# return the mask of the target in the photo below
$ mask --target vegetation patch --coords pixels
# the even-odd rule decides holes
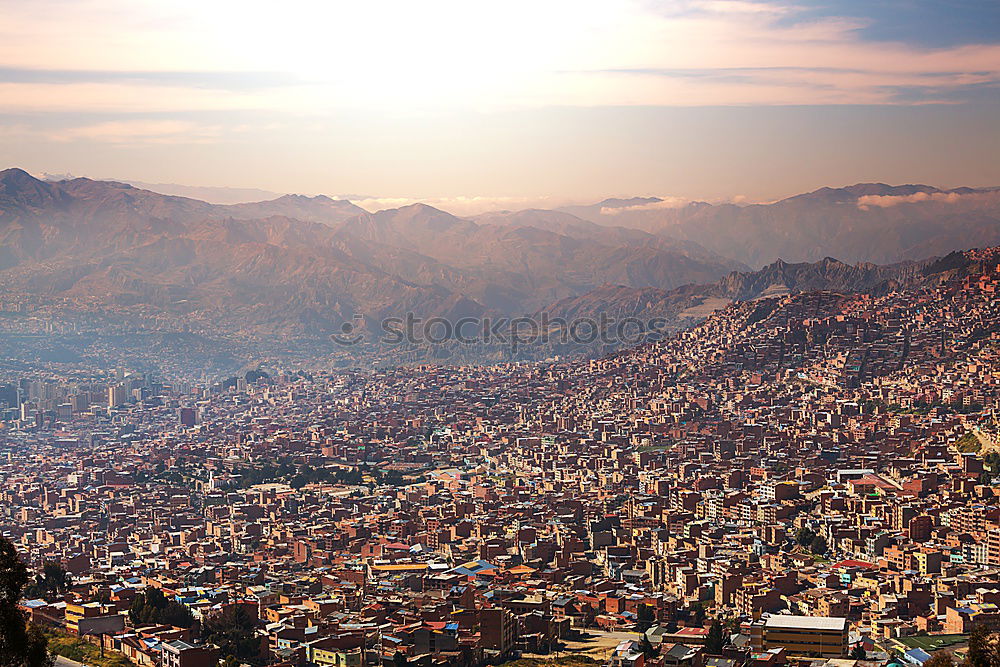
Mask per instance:
[[[123,655],[106,649],[102,658],[100,647],[72,634],[47,629],[48,649],[53,654],[59,656],[94,667],[134,667],[134,664]]]
[[[935,651],[948,647],[963,643],[968,640],[968,635],[953,634],[951,635],[937,635],[913,636],[900,638],[898,641],[910,648],[919,648],[929,653]]]
[[[566,656],[551,659],[529,658],[521,658],[505,663],[503,667],[587,667],[599,664],[597,660],[585,655],[575,654],[571,654]]]
[[[981,443],[974,433],[968,431],[958,439],[954,444],[955,448],[961,453],[976,453],[980,451],[981,447]]]

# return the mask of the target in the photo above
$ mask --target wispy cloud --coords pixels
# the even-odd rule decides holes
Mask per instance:
[[[639,211],[648,211],[681,208],[691,203],[690,199],[680,197],[666,196],[655,198],[659,201],[643,202],[643,203],[619,207],[611,207],[605,206],[600,209],[600,215],[613,216],[620,215],[624,213]]]
[[[929,203],[952,204],[970,200],[981,200],[989,196],[989,193],[973,192],[955,192],[921,192],[905,195],[866,195],[859,198],[856,205],[861,209],[867,210],[873,207],[880,208],[887,208],[905,204],[916,204]]]
[[[453,0],[374,0],[364,3],[331,3],[297,0],[280,12],[262,4],[220,0],[209,4],[183,0],[167,5],[119,0],[89,0],[64,4],[41,20],[36,5],[11,5],[0,30],[0,109],[65,110],[81,104],[83,109],[268,109],[291,114],[308,109],[320,113],[347,107],[376,109],[404,107],[471,108],[616,105],[659,106],[876,104],[899,105],[964,101],[979,88],[1000,84],[1000,39],[976,41],[984,31],[967,24],[967,37],[931,47],[923,40],[892,39],[892,31],[870,31],[872,24],[888,24],[889,14],[866,9],[860,2],[825,3],[822,12],[812,0],[678,0],[669,4],[642,0],[512,0],[502,8]],[[933,23],[920,27],[930,34]]]
[[[111,121],[63,129],[50,136],[55,141],[94,141],[110,144],[164,144],[187,143],[207,143],[215,141],[221,135],[222,129],[216,126],[207,126],[187,121],[171,120],[125,120]]]
[[[990,123],[1000,100],[1000,37],[983,2],[952,4],[891,0],[509,0],[502,5],[464,0],[368,0],[361,2],[290,0],[280,6],[260,0],[39,0],[29,3],[0,0],[0,130],[4,159],[39,170],[116,174],[164,181],[189,179],[288,190],[448,194],[497,191],[587,197],[587,193],[674,192],[712,200],[737,189],[757,200],[850,179],[985,185],[996,181],[996,133]],[[518,208],[518,203],[497,200],[441,203],[455,210]],[[150,147],[144,163],[123,146]],[[226,150],[204,148],[210,141]]]
[[[115,83],[229,91],[263,90],[304,84],[299,77],[287,72],[251,71],[187,71],[165,70],[104,70],[82,69],[49,69],[26,67],[0,67],[0,83],[39,84],[70,84],[93,83],[104,84]]]

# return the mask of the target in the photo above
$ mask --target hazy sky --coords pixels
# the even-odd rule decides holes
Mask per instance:
[[[0,166],[157,182],[252,187],[275,191],[413,198],[481,198],[484,207],[519,201],[591,200],[613,195],[667,195],[711,199],[744,196],[758,201],[818,187],[870,180],[958,185],[1000,185],[1000,2],[897,0],[507,0],[498,3],[473,0],[171,0],[0,0]]]

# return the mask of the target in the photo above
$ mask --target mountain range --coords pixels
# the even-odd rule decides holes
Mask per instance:
[[[49,316],[64,311],[155,317],[188,330],[237,332],[243,339],[323,340],[360,315],[371,329],[383,318],[413,313],[419,317],[512,316],[543,313],[563,317],[608,313],[666,317],[677,326],[699,319],[728,301],[809,289],[864,290],[906,279],[927,264],[921,260],[966,247],[1000,244],[1000,190],[869,184],[823,189],[769,204],[748,205],[693,203],[677,206],[656,198],[617,199],[555,210],[501,211],[463,218],[420,203],[371,213],[343,199],[289,195],[254,203],[220,204],[153,192],[122,183],[79,178],[55,181],[38,180],[19,168],[0,171],[0,303],[27,299],[46,305]]]
[[[966,247],[988,247],[1000,241],[1000,188],[965,188],[943,189],[925,185],[889,185],[878,183],[863,183],[841,188],[826,187],[771,203],[743,205],[695,202],[677,206],[658,198],[606,200],[593,205],[561,209],[585,219],[641,229],[675,241],[692,241],[715,253],[758,268],[779,258],[792,262],[814,262],[831,255],[848,262],[890,263],[906,259],[920,259]]]
[[[547,228],[546,219],[533,225],[504,216],[473,221],[421,204],[370,213],[344,200],[287,195],[265,202],[222,205],[150,192],[121,183],[76,179],[55,182],[39,181],[20,169],[0,171],[0,285],[7,292],[98,298],[110,304],[142,303],[171,308],[182,302],[190,309],[223,309],[278,322],[323,321],[331,327],[359,312],[373,318],[410,311],[433,315],[529,312],[559,298],[585,293],[605,283],[670,288],[687,283],[713,280],[741,266],[687,242],[674,242],[640,230],[601,226],[560,213],[561,225]]]

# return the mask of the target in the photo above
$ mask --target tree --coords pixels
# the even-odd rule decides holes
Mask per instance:
[[[393,656],[393,667],[406,667],[408,664],[408,659],[405,653],[397,650]]]
[[[866,651],[862,643],[860,642],[855,644],[850,653],[849,658],[856,660],[864,660],[867,655]]]
[[[28,624],[25,616],[17,606],[22,597],[24,588],[28,582],[29,576],[27,567],[20,559],[13,543],[0,535],[0,667],[51,667],[55,659],[48,654],[46,637],[36,626]]]
[[[639,649],[643,655],[649,658],[655,657],[660,652],[652,644],[645,633],[642,633],[639,641]]]
[[[710,627],[706,639],[706,649],[709,654],[716,655],[721,654],[726,644],[727,639],[724,626],[719,620],[715,620]]]
[[[994,667],[1000,663],[1000,651],[994,641],[986,625],[981,624],[974,627],[969,636],[967,655],[962,667]]]
[[[808,527],[801,527],[796,534],[796,541],[800,546],[807,547],[813,540],[816,534]]]
[[[259,379],[270,379],[269,374],[264,371],[258,369],[249,371],[244,376],[249,385],[257,382]]]
[[[827,552],[828,547],[826,539],[823,536],[816,535],[810,543],[809,548],[814,554],[823,555]]]
[[[134,625],[157,625],[164,624],[182,628],[191,628],[195,622],[192,612],[188,607],[178,602],[166,598],[160,590],[155,588],[147,588],[134,599],[129,610],[129,617]]]
[[[694,625],[698,627],[702,627],[704,623],[706,615],[705,607],[701,604],[695,604],[692,610],[692,620]]]
[[[640,632],[645,632],[653,623],[655,619],[655,615],[651,606],[646,604],[639,604],[637,612],[637,630]]]
[[[35,581],[25,589],[25,596],[29,598],[40,598],[49,599],[56,596],[65,594],[70,588],[72,581],[72,577],[59,562],[47,561],[43,565],[42,574],[35,577]]]
[[[923,667],[953,667],[954,663],[951,656],[943,651],[935,654],[923,664]]]
[[[260,640],[256,635],[257,619],[247,611],[246,606],[238,604],[226,607],[221,611],[206,617],[203,622],[202,636],[205,641],[219,646],[222,655],[231,655],[243,662],[262,665],[264,656],[260,655],[261,645]]]
[[[395,470],[389,470],[384,473],[381,479],[381,483],[397,488],[405,485],[405,481],[402,473]]]

